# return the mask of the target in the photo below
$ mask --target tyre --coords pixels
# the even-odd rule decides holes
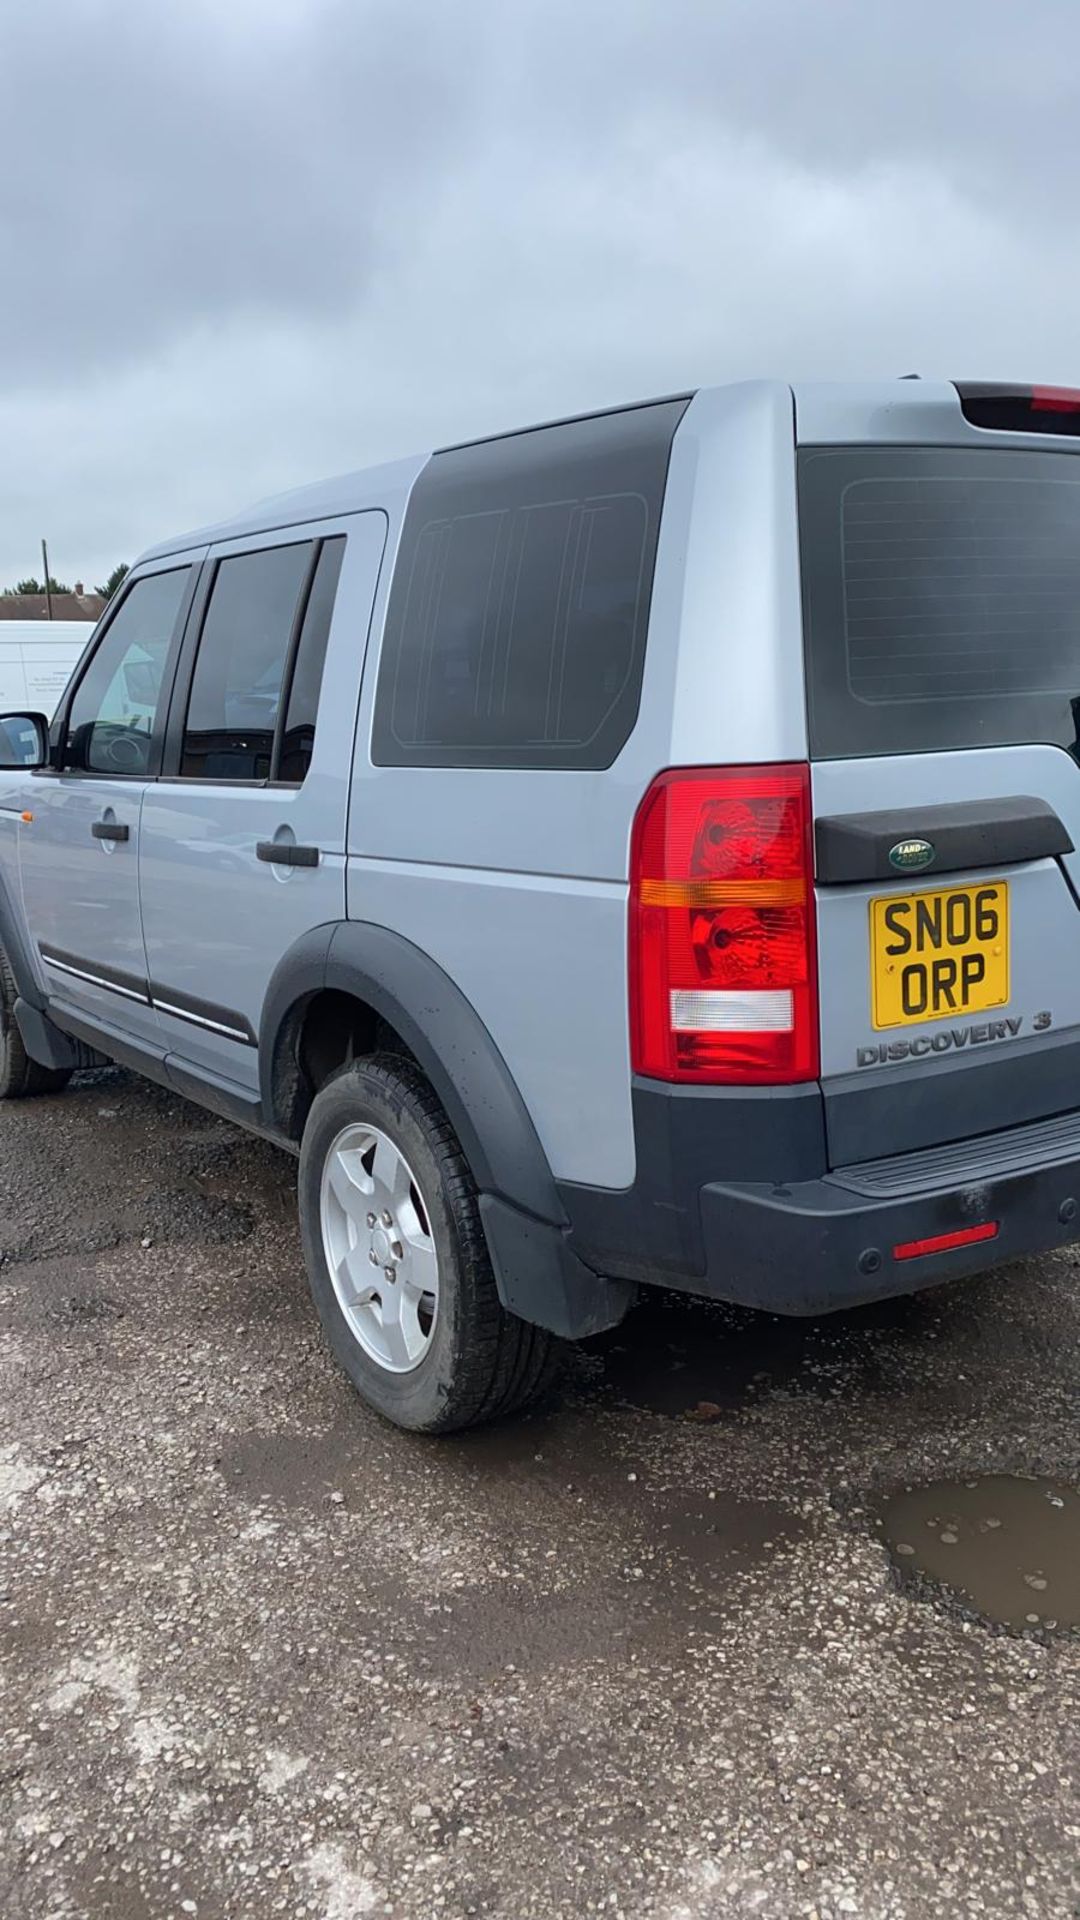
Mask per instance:
[[[6,954],[0,947],[0,1100],[60,1092],[68,1083],[72,1073],[67,1069],[50,1069],[33,1060],[27,1053],[14,1017],[17,988]]]
[[[427,1080],[409,1060],[379,1053],[340,1071],[318,1092],[308,1116],[300,1158],[299,1203],[305,1259],[315,1302],[333,1352],[361,1396],[384,1416],[403,1428],[432,1434],[460,1430],[521,1408],[547,1385],[552,1375],[557,1344],[551,1335],[508,1314],[500,1303],[477,1207],[476,1189],[457,1139]]]

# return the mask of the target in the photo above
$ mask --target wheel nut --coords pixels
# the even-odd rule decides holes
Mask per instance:
[[[366,1223],[369,1229],[373,1229],[376,1225],[376,1216],[374,1212],[369,1212],[366,1217]]]
[[[369,1262],[374,1265],[378,1265],[378,1257],[373,1247],[369,1252]]]
[[[388,1229],[392,1224],[392,1216],[390,1212],[384,1210],[382,1214],[382,1225]]]
[[[391,1253],[394,1260],[399,1262],[403,1257],[403,1247],[400,1241],[394,1240],[391,1245]]]
[[[390,1282],[394,1282],[396,1277],[393,1267],[388,1265],[385,1269],[385,1276]]]

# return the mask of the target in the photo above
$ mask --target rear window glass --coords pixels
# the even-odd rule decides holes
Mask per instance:
[[[372,758],[380,765],[601,768],[611,764],[633,727],[639,704],[657,538],[672,437],[687,402],[678,400],[562,424],[437,454],[421,474],[409,503],[388,607],[374,712]]]
[[[1080,465],[1073,456],[1001,449],[804,449],[799,456],[800,529],[811,750],[818,758],[1039,742],[1075,747],[1080,710]]]

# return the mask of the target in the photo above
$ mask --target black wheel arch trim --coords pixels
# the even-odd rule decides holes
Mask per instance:
[[[306,933],[278,963],[267,989],[260,1030],[260,1077],[264,1123],[282,1131],[295,1131],[303,1100],[293,1042],[298,1017],[319,991],[334,990],[362,1000],[400,1036],[434,1088],[454,1128],[479,1190],[497,1195],[540,1220],[564,1228],[567,1220],[546,1155],[520,1092],[499,1049],[476,1010],[440,966],[412,942],[390,929],[366,921],[328,923]]]

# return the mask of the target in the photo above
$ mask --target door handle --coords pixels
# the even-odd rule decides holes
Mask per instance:
[[[316,867],[319,863],[320,855],[318,847],[273,841],[263,841],[256,844],[256,858],[262,862],[298,867]]]
[[[129,825],[107,820],[99,820],[92,823],[90,831],[94,838],[104,841],[125,842],[129,840],[130,834]]]

